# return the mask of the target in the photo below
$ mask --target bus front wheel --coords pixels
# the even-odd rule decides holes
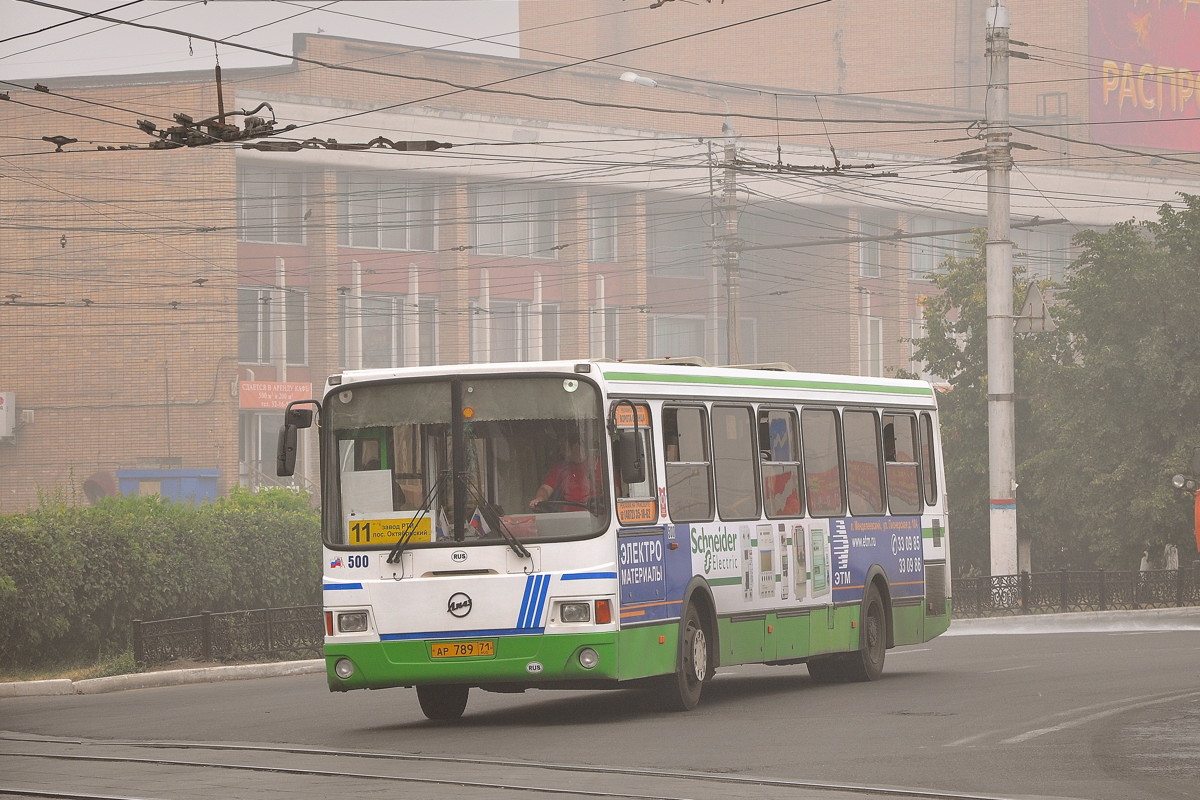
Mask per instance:
[[[463,685],[449,684],[445,685],[417,685],[418,700],[422,711],[429,720],[448,720],[460,718],[465,710],[469,692],[469,686]]]
[[[712,657],[711,644],[702,619],[695,606],[689,605],[681,622],[680,645],[675,673],[663,677],[661,699],[665,710],[690,711],[698,705],[702,692],[704,683],[712,674]]]

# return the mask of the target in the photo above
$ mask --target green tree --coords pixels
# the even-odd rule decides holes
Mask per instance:
[[[926,363],[928,371],[944,379],[952,387],[939,397],[946,464],[954,561],[958,574],[986,574],[990,571],[988,435],[987,426],[987,335],[985,231],[978,231],[971,237],[972,251],[969,256],[947,258],[932,283],[941,291],[924,302],[925,337],[915,340],[917,358]],[[1029,372],[1031,366],[1055,357],[1055,341],[1039,337],[1019,337],[1014,344],[1014,359],[1018,393],[1021,377]],[[1027,402],[1017,407],[1018,454],[1023,442],[1033,439]],[[1014,272],[1013,304],[1015,314],[1028,285],[1024,272],[1018,268]],[[1018,525],[1022,524],[1023,507],[1019,504]]]
[[[1014,342],[1019,532],[1032,539],[1033,570],[1136,567],[1146,546],[1156,553],[1166,541],[1177,545],[1184,561],[1193,550],[1190,498],[1180,497],[1169,486],[1169,475],[1186,467],[1193,447],[1200,444],[1200,327],[1195,321],[1200,304],[1200,197],[1183,196],[1180,209],[1165,205],[1154,222],[1125,222],[1105,232],[1084,232],[1075,237],[1080,253],[1054,297],[1055,334],[1018,335]],[[941,293],[925,302],[926,337],[916,341],[918,357],[952,386],[940,401],[957,573],[989,572],[986,314],[984,235],[979,233],[971,257],[948,259],[934,282]],[[1027,289],[1028,278],[1019,271],[1014,274],[1014,314]]]
[[[1124,222],[1105,232],[1083,232],[1075,238],[1081,250],[1058,297],[1057,319],[1067,335],[1066,353],[1053,372],[1039,375],[1041,447],[1023,464],[1022,483],[1028,490],[1045,536],[1044,555],[1058,555],[1061,562],[1047,566],[1135,569],[1146,546],[1155,554],[1167,541],[1178,546],[1183,559],[1196,548],[1191,532],[1191,503],[1169,487],[1169,476],[1187,466],[1193,446],[1200,444],[1200,325],[1195,321],[1200,304],[1200,198],[1182,195],[1179,209],[1164,204],[1154,222]]]

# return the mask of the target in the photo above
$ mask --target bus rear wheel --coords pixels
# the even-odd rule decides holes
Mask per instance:
[[[469,686],[453,684],[443,685],[420,685],[416,687],[419,703],[422,711],[429,720],[448,720],[460,718],[465,710],[469,692]]]
[[[675,711],[690,711],[698,705],[705,681],[711,677],[713,670],[711,643],[700,615],[695,606],[689,605],[681,622],[680,645],[675,673],[662,677],[661,699],[664,709]]]
[[[873,582],[864,596],[860,619],[860,642],[858,651],[845,655],[845,678],[850,681],[861,682],[878,680],[882,676],[887,646],[887,620],[883,602],[878,588]]]

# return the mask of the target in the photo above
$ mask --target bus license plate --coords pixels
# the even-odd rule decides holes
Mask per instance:
[[[449,658],[495,656],[495,643],[491,640],[480,640],[478,641],[470,641],[439,643],[431,643],[431,658]]]

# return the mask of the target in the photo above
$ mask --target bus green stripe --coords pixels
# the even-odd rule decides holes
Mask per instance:
[[[891,386],[789,378],[715,376],[674,373],[645,373],[605,372],[605,377],[612,381],[635,381],[639,382],[654,381],[673,383],[803,389],[814,390],[883,393],[933,397],[933,389],[927,385],[903,385]]]

